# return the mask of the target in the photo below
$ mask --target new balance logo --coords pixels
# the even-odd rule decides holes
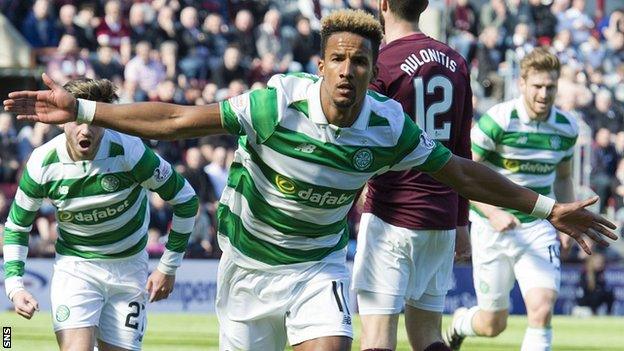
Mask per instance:
[[[313,153],[316,148],[316,146],[312,144],[304,143],[296,147],[295,150],[306,153]]]

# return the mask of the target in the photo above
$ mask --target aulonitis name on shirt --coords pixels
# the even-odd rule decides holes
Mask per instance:
[[[123,212],[130,206],[128,199],[121,204],[114,206],[107,207],[103,209],[96,209],[89,211],[76,212],[68,211],[58,211],[58,220],[62,222],[80,222],[85,223],[90,222],[94,222],[96,223],[107,219]]]
[[[452,72],[456,72],[457,66],[456,61],[452,59],[444,53],[434,49],[423,49],[415,53],[411,53],[404,61],[399,67],[410,76],[414,74],[418,68],[426,64],[431,62],[435,62],[444,66]]]

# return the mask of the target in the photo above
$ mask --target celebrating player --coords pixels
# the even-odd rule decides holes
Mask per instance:
[[[470,252],[467,228],[468,220],[468,201],[458,196],[455,191],[425,173],[409,170],[402,172],[388,172],[370,180],[361,222],[354,267],[353,282],[357,295],[362,324],[361,349],[395,350],[396,345],[398,318],[401,311],[405,310],[405,321],[409,341],[413,350],[446,350],[441,337],[441,322],[445,296],[450,287],[455,243],[459,255]],[[420,32],[418,25],[420,15],[427,6],[427,0],[381,0],[380,5],[380,19],[384,28],[386,45],[380,51],[377,65],[379,73],[370,88],[399,101],[406,113],[417,118],[417,124],[429,137],[442,143],[457,155],[470,159],[470,129],[472,118],[472,107],[469,71],[464,59],[452,49]]]
[[[509,305],[509,294],[517,278],[527,308],[528,325],[522,345],[522,351],[551,350],[552,334],[550,322],[560,283],[559,243],[557,239],[557,231],[548,221],[507,208],[499,208],[476,202],[470,217],[473,223],[471,231],[474,284],[479,305],[468,309],[457,309],[452,325],[445,336],[451,348],[457,351],[465,337],[475,335],[493,337],[505,330]],[[575,197],[572,179],[572,157],[578,129],[575,119],[553,106],[560,69],[560,64],[556,56],[546,49],[537,48],[520,61],[520,97],[494,106],[482,117],[472,131],[472,149],[475,161],[482,162],[517,184],[528,187],[541,194],[565,202],[573,201]]]
[[[61,350],[93,350],[96,339],[100,350],[139,350],[146,325],[146,303],[167,298],[173,288],[176,270],[180,265],[194,222],[198,201],[190,184],[172,169],[171,165],[143,145],[140,139],[92,125],[66,121],[63,134],[34,150],[26,165],[5,226],[3,251],[6,293],[20,316],[30,319],[38,308],[38,302],[25,288],[22,280],[28,249],[29,234],[37,211],[46,197],[56,208],[59,237],[56,243],[56,260],[51,286],[51,297],[54,330]],[[165,251],[156,270],[148,277],[147,254],[145,250],[149,220],[149,208],[146,189],[154,191],[173,206],[174,215]],[[76,80],[58,88],[66,97],[87,99],[109,103],[116,99],[113,83],[107,80]]]
[[[221,349],[282,350],[287,341],[297,350],[348,350],[352,335],[350,310],[346,294],[348,279],[345,263],[348,238],[346,215],[358,190],[373,176],[389,170],[399,171],[413,168],[431,173],[434,178],[455,188],[465,197],[505,207],[511,207],[549,220],[561,230],[568,233],[588,250],[581,236],[585,233],[600,244],[609,245],[603,237],[618,238],[607,229],[615,225],[583,208],[598,199],[562,205],[513,183],[478,163],[452,155],[444,146],[429,139],[402,110],[396,101],[367,90],[375,75],[375,63],[382,34],[378,20],[362,11],[340,10],[325,17],[322,22],[322,44],[319,77],[305,74],[279,75],[272,77],[266,89],[252,91],[216,104],[204,106],[183,106],[161,103],[114,105],[76,99],[44,75],[44,80],[51,90],[12,92],[4,103],[6,109],[17,113],[24,119],[54,123],[77,120],[152,138],[185,138],[208,134],[229,132],[239,136],[239,146],[218,211],[219,241],[224,253],[219,266],[217,303]]]

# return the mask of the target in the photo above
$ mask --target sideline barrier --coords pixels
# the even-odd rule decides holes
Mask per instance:
[[[217,291],[216,281],[218,264],[218,260],[195,260],[189,259],[183,261],[182,267],[178,269],[174,291],[167,300],[149,304],[148,308],[149,312],[173,312],[214,313],[214,304]],[[41,310],[50,311],[50,284],[54,261],[53,259],[28,259],[24,279],[28,289],[39,302]],[[454,275],[453,288],[448,294],[445,304],[445,313],[451,313],[460,306],[472,306],[476,304],[476,297],[473,289],[472,272],[472,266],[462,265],[454,267]],[[570,314],[576,305],[576,296],[578,291],[581,271],[581,266],[577,265],[563,266],[560,296],[555,307],[555,314]],[[624,315],[624,266],[613,266],[606,270],[606,279],[609,285],[613,287],[615,296],[613,315]],[[517,283],[511,294],[511,314],[522,314],[526,312]],[[0,306],[2,310],[12,309],[12,305],[6,297],[0,297]],[[3,271],[0,266],[0,287],[3,295],[4,289]],[[154,270],[158,263],[158,259],[151,259],[149,268]],[[352,312],[356,310],[354,295],[351,291]],[[348,262],[350,268],[353,262]]]

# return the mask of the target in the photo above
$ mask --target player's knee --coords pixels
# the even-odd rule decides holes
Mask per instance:
[[[530,326],[535,327],[546,327],[550,325],[550,323],[552,312],[552,306],[548,305],[541,306],[537,306],[529,311],[528,321]]]

